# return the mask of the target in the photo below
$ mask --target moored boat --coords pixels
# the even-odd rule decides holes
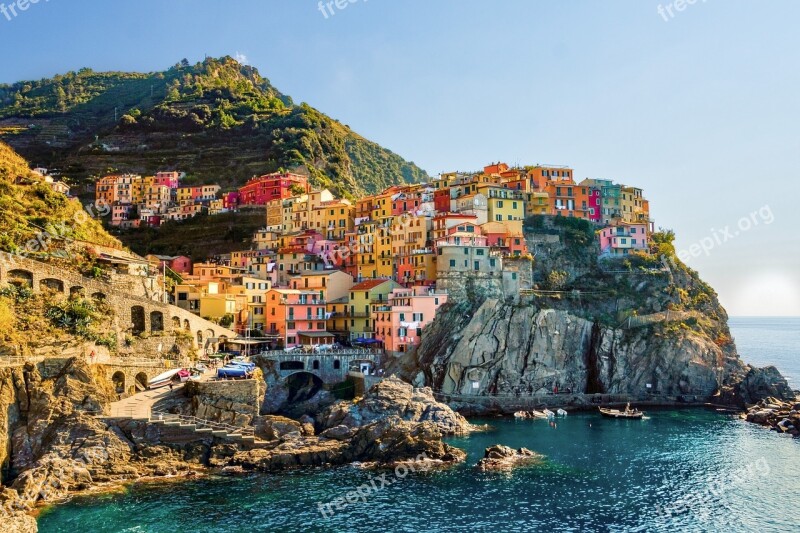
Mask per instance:
[[[624,410],[614,409],[599,407],[600,412],[602,416],[611,418],[636,419],[641,419],[645,413],[634,408],[632,410],[629,403]]]
[[[177,382],[186,381],[189,375],[188,371],[181,369],[171,369],[155,377],[149,381],[149,389],[154,389],[167,386],[172,382]]]
[[[568,415],[568,413],[566,410],[562,409],[558,409],[556,412],[557,416],[562,417],[564,417]]]

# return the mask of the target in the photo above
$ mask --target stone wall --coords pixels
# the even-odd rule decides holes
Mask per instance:
[[[448,295],[448,302],[453,303],[468,301],[481,301],[487,299],[496,299],[503,300],[507,297],[518,297],[518,289],[515,295],[506,291],[502,272],[489,273],[477,272],[439,272],[437,280],[437,290],[445,290]]]
[[[178,307],[142,297],[138,276],[110,275],[108,279],[90,278],[41,262],[19,256],[7,256],[0,263],[0,283],[24,283],[37,292],[44,287],[66,294],[81,294],[86,297],[104,301],[114,312],[114,327],[119,343],[118,348],[122,348],[125,335],[130,333],[134,335],[179,331],[191,336],[193,347],[199,349],[216,349],[212,340],[221,337],[234,338],[238,335],[233,331],[215,324]]]
[[[242,427],[250,425],[259,412],[266,392],[266,386],[260,377],[256,379],[206,382],[190,382],[186,384],[186,394],[191,398],[194,415],[198,418]]]

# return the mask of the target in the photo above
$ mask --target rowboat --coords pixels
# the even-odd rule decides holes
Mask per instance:
[[[549,417],[543,412],[534,410],[532,411],[518,411],[514,413],[514,417],[520,419],[544,419]]]
[[[168,386],[171,383],[179,383],[188,381],[190,374],[188,370],[184,369],[173,369],[160,374],[149,381],[149,389],[154,389]]]
[[[610,418],[625,419],[641,419],[643,416],[645,414],[637,409],[631,409],[629,404],[624,410],[613,409],[605,408],[600,407],[599,409],[602,416]]]

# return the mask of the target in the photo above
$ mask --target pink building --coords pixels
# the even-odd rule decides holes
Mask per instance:
[[[192,270],[192,263],[191,259],[185,256],[148,255],[146,258],[152,264],[158,263],[158,267],[159,271],[166,267],[179,274],[191,274]]]
[[[418,286],[410,288],[395,289],[389,295],[386,303],[373,303],[374,330],[375,338],[382,341],[386,351],[396,353],[406,352],[411,348],[420,344],[423,329],[432,322],[439,308],[446,303],[448,298],[446,293],[438,293],[427,287]]]
[[[601,189],[598,187],[591,187],[588,196],[588,206],[587,215],[589,220],[596,223],[602,223],[603,218],[602,213],[602,198]]]
[[[508,226],[499,222],[489,222],[480,226],[483,233],[487,238],[487,245],[508,255],[517,256],[528,253],[527,245],[524,236],[521,234],[514,235],[510,233]]]
[[[160,172],[156,173],[155,178],[155,183],[158,185],[165,186],[171,189],[177,189],[179,185],[180,174],[174,171],[172,172]]]
[[[223,195],[223,206],[225,209],[232,210],[236,209],[240,204],[241,197],[239,191],[229,192]]]
[[[648,224],[644,223],[627,223],[621,222],[616,225],[607,227],[598,232],[601,250],[601,255],[619,256],[628,254],[632,251],[649,252]]]
[[[126,205],[114,204],[112,208],[111,226],[117,227],[124,226],[128,220],[130,222],[131,216],[134,212],[134,206],[130,205]]]

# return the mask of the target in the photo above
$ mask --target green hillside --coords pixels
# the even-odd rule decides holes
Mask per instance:
[[[185,61],[165,71],[147,74],[114,72],[96,73],[87,69],[48,79],[0,86],[0,137],[35,164],[59,169],[85,194],[90,194],[88,185],[98,176],[112,171],[146,173],[177,168],[188,173],[188,183],[215,182],[229,188],[239,186],[252,176],[285,168],[307,174],[316,185],[325,186],[345,196],[377,191],[394,183],[421,181],[427,177],[422,170],[306,104],[296,105],[291,98],[279,92],[255,69],[226,57],[190,65]]]
[[[64,248],[62,239],[82,241],[121,249],[119,241],[107,234],[100,223],[87,215],[78,201],[68,199],[62,194],[53,192],[43,179],[30,171],[27,163],[7,145],[0,141],[0,252],[21,253],[36,259],[47,259],[58,250]]]

